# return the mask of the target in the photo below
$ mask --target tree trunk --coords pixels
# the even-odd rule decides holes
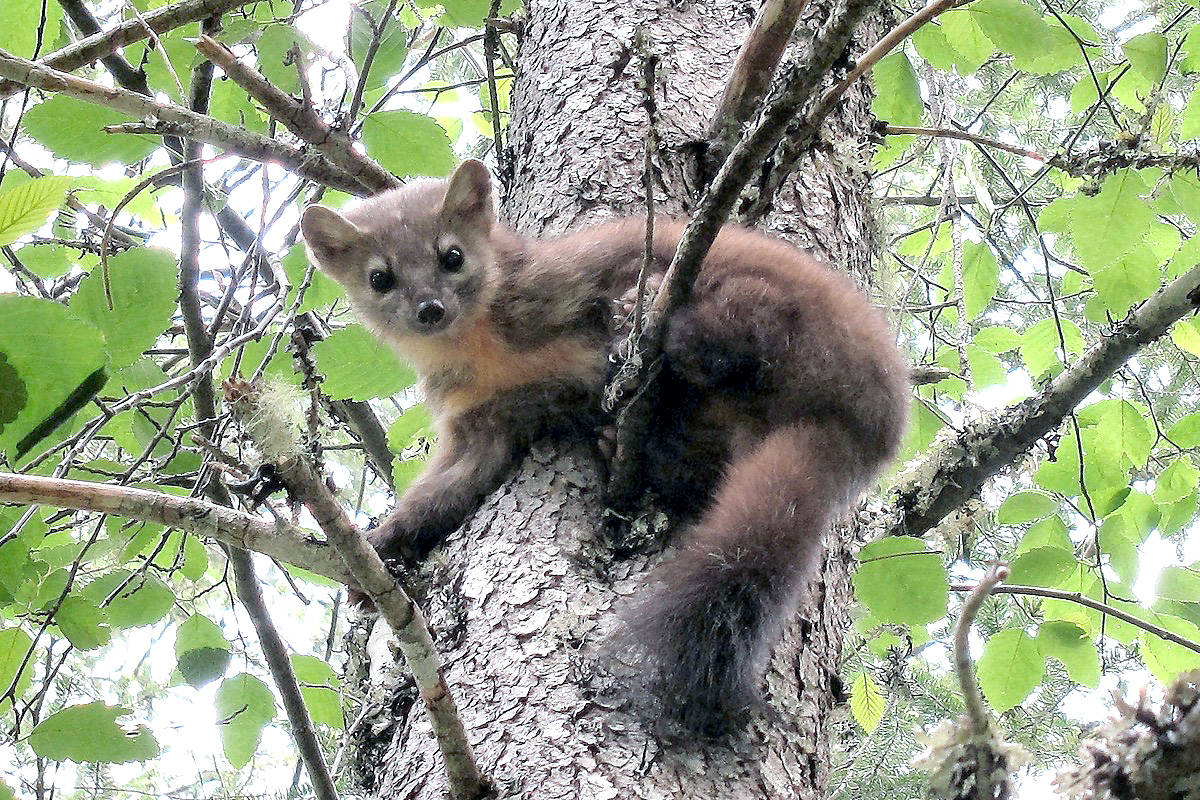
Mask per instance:
[[[502,797],[573,798],[818,798],[829,774],[828,718],[837,700],[836,673],[851,600],[849,578],[851,533],[841,527],[830,538],[825,568],[772,661],[765,693],[772,710],[735,741],[718,745],[660,739],[644,711],[625,707],[608,669],[613,657],[602,648],[622,600],[638,592],[646,570],[669,552],[614,561],[601,534],[600,474],[585,446],[559,450],[543,445],[529,457],[517,475],[435,553],[414,583],[438,637],[448,676],[481,764]],[[661,116],[657,198],[662,213],[684,213],[695,201],[687,184],[695,142],[702,138],[757,4],[729,0],[596,3],[585,0],[529,0],[507,141],[508,183],[503,205],[507,222],[527,234],[557,232],[607,216],[645,213],[640,185],[645,121],[634,32],[643,25],[653,52],[662,58],[656,90]],[[769,226],[866,281],[872,247],[863,163],[840,163],[869,158],[865,91],[860,84],[828,131],[826,152],[813,157],[787,187]],[[382,631],[371,634],[368,712],[357,727],[358,761],[367,790],[388,798],[443,798],[446,784],[435,741]],[[800,40],[828,12],[828,4],[812,2],[800,24]]]

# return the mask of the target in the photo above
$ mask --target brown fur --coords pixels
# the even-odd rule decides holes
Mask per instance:
[[[695,731],[715,733],[739,722],[754,704],[767,656],[803,590],[819,571],[823,536],[832,521],[894,454],[903,430],[907,403],[906,370],[882,317],[849,280],[781,241],[727,225],[712,244],[690,301],[668,321],[662,396],[645,450],[645,482],[677,511],[696,520],[627,616],[629,652],[639,657],[670,714]],[[609,319],[613,303],[631,290],[640,264],[644,222],[629,219],[598,225],[553,239],[528,241],[495,224],[486,170],[478,162],[465,162],[448,182],[421,181],[366,201],[343,215],[308,208],[303,221],[306,240],[321,269],[342,283],[362,319],[418,366],[440,433],[437,451],[425,473],[410,486],[388,519],[371,536],[384,556],[421,558],[469,515],[504,479],[529,444],[540,435],[593,430],[614,334]],[[653,253],[657,273],[666,270],[684,224],[666,219],[657,221]],[[422,330],[415,309],[435,299],[446,311],[436,330]],[[393,272],[396,286],[383,294],[370,288],[370,275],[379,269]],[[459,247],[466,258],[461,271],[441,269],[447,247]]]

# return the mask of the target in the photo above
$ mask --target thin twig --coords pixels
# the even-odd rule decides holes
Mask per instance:
[[[760,168],[769,151],[779,142],[796,113],[808,103],[823,77],[843,52],[858,22],[877,6],[878,0],[851,0],[837,8],[815,36],[806,59],[789,66],[753,127],[738,142],[706,191],[682,235],[673,258],[655,298],[641,338],[640,367],[626,385],[610,387],[610,394],[632,398],[618,416],[616,443],[609,486],[609,502],[618,510],[631,504],[642,443],[656,393],[643,384],[658,362],[669,314],[688,300],[699,269],[721,226],[725,223],[746,183]]]
[[[976,759],[974,796],[984,800],[993,799],[992,774],[995,767],[992,749],[981,744],[990,741],[990,717],[984,705],[976,677],[969,646],[969,635],[971,627],[984,601],[994,588],[1009,575],[1009,568],[1004,565],[998,564],[990,567],[979,583],[971,592],[961,609],[954,633],[954,655],[955,667],[967,712],[972,724],[976,746],[971,748]]]
[[[1005,594],[1040,597],[1061,600],[1074,603],[1113,617],[1165,640],[1200,653],[1200,642],[1194,641],[1105,603],[1086,596],[1080,592],[1060,590],[1041,587],[1017,585],[1003,585],[993,587],[990,591],[994,594]],[[956,592],[972,592],[976,587],[966,584],[952,584],[950,590]]]
[[[485,23],[485,31],[483,44],[485,65],[491,110],[491,121],[493,133],[493,151],[495,156],[497,173],[507,185],[508,173],[502,139],[498,93],[496,78],[495,61],[499,38],[499,32],[494,25]],[[491,0],[488,16],[489,19],[497,17],[502,0]]]

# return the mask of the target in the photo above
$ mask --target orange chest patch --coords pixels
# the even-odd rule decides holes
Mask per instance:
[[[403,341],[402,349],[415,363],[424,380],[427,398],[438,415],[445,413],[455,415],[485,402],[504,392],[526,385],[554,379],[576,379],[586,383],[601,382],[606,368],[605,356],[601,349],[576,339],[557,339],[535,348],[524,350],[513,350],[497,332],[488,317],[483,317],[452,337]]]

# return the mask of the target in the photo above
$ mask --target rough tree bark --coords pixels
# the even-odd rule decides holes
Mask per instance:
[[[661,740],[615,693],[602,646],[622,600],[637,591],[646,569],[671,552],[614,561],[601,535],[600,475],[585,446],[557,450],[539,447],[520,471],[411,579],[433,627],[477,756],[502,797],[573,798],[816,798],[822,796],[829,770],[828,718],[835,705],[836,672],[851,599],[848,583],[852,532],[842,528],[830,539],[825,569],[772,662],[766,693],[775,714],[756,721],[744,739],[719,746]],[[689,184],[696,141],[701,140],[757,4],[735,0],[594,3],[588,0],[529,0],[508,136],[510,165],[502,211],[509,224],[530,235],[557,232],[608,216],[643,213],[641,170],[645,125],[633,35],[640,24],[661,61],[657,91],[662,116],[657,199],[662,213],[685,213],[695,199]],[[864,164],[869,157],[866,88],[857,86],[827,130],[827,142],[784,190],[768,226],[868,282],[872,246]],[[368,704],[355,732],[360,772],[370,793],[387,798],[443,798],[444,778],[434,739],[382,631],[370,635]],[[828,3],[812,2],[799,24],[799,41],[828,13]]]

